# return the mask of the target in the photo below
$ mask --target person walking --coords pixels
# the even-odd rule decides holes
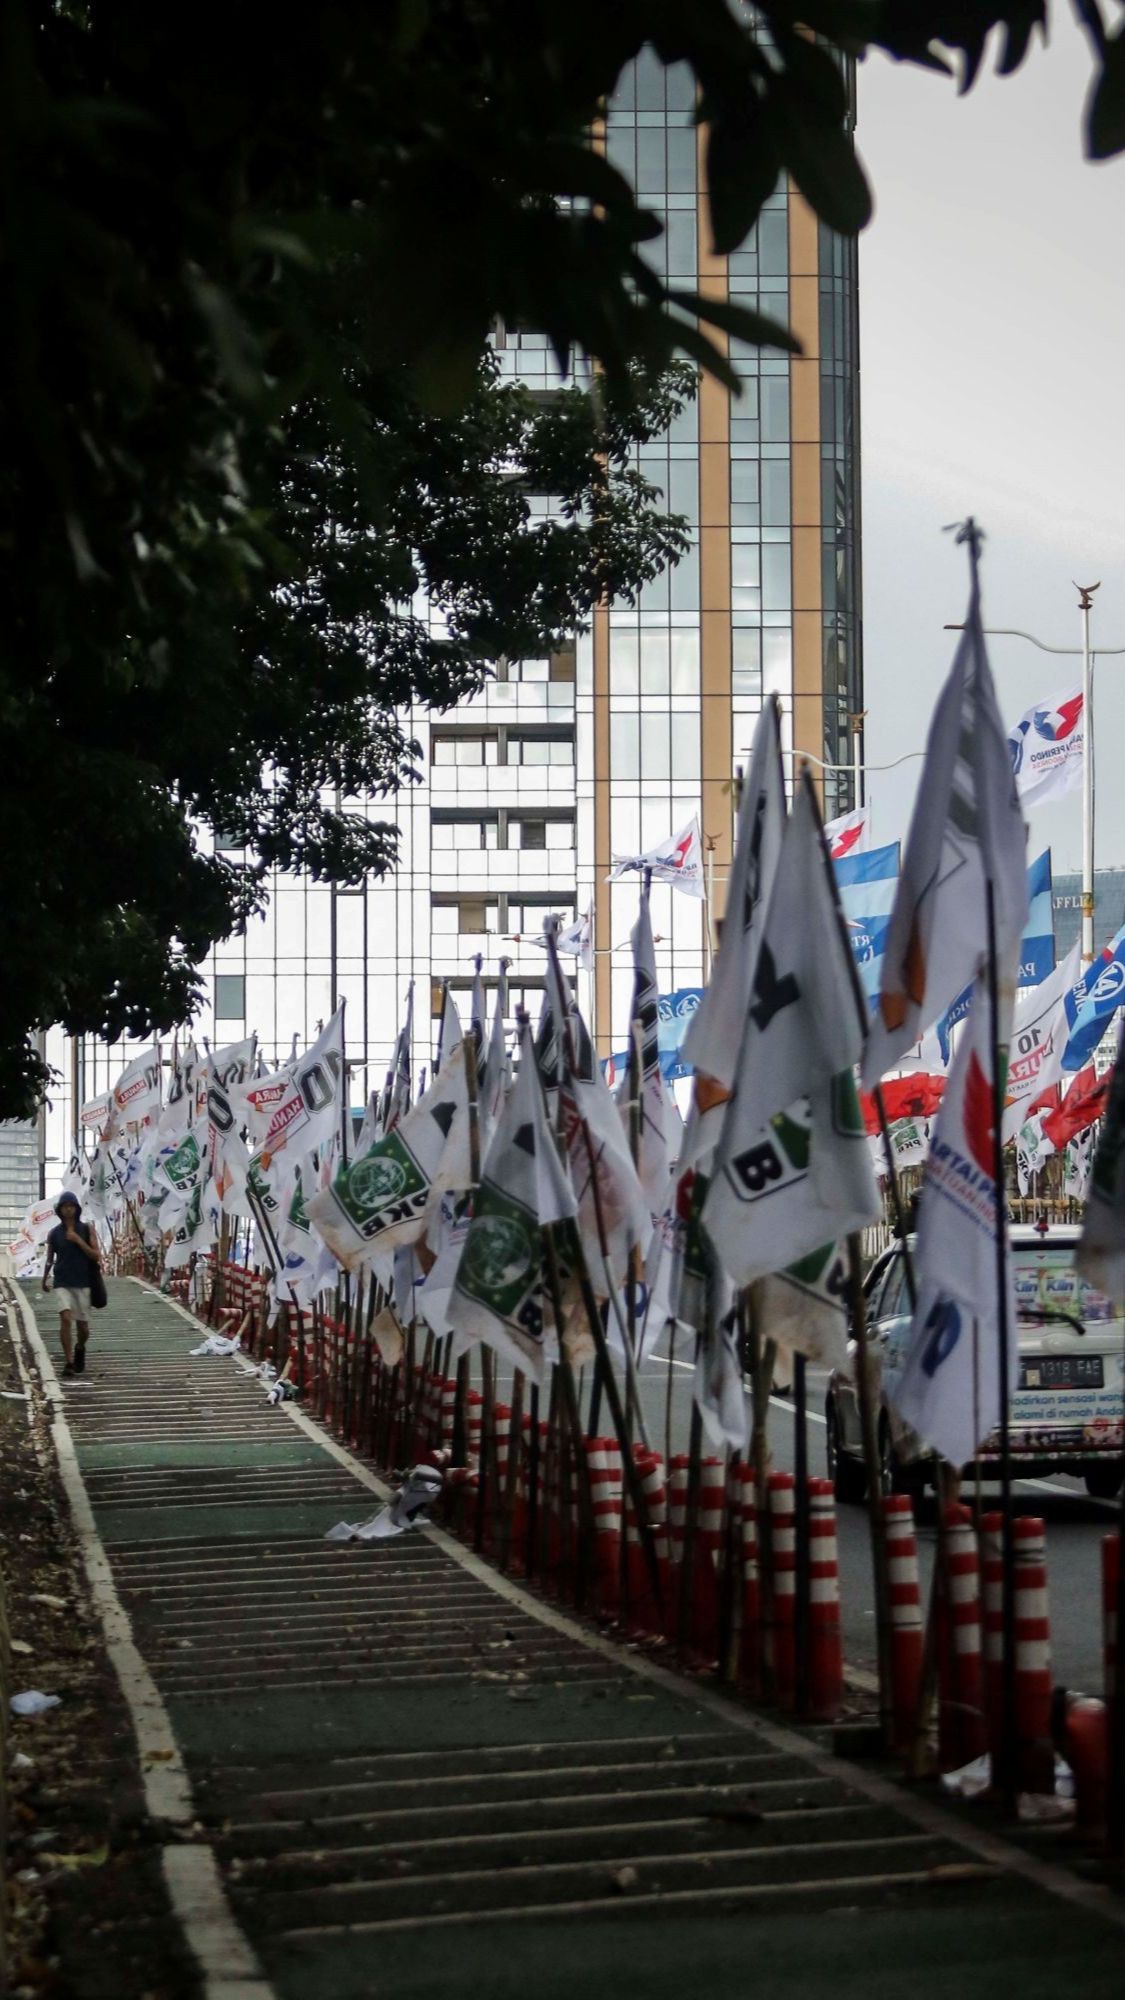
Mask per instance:
[[[82,1221],[79,1199],[71,1192],[62,1192],[56,1207],[60,1222],[48,1234],[46,1263],[42,1283],[43,1291],[54,1290],[60,1315],[60,1339],[64,1357],[63,1377],[68,1378],[85,1373],[85,1354],[89,1336],[89,1326],[91,1273],[100,1263],[100,1251],[92,1225]],[[77,1339],[72,1342],[72,1321]]]

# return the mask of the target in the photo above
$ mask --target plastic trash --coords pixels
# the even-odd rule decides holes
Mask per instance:
[[[416,1465],[393,1500],[377,1514],[364,1522],[352,1524],[340,1522],[326,1533],[325,1539],[336,1541],[366,1541],[389,1538],[405,1532],[408,1528],[427,1518],[429,1509],[441,1495],[444,1481],[441,1469],[430,1465]]]
[[[192,1357],[217,1355],[229,1357],[241,1353],[241,1344],[238,1335],[228,1337],[212,1333],[198,1346],[189,1351]]]
[[[61,1705],[61,1697],[32,1689],[20,1692],[10,1697],[10,1708],[15,1715],[28,1717],[35,1716]]]
[[[991,1757],[987,1752],[956,1770],[942,1774],[941,1782],[944,1790],[964,1798],[974,1798],[983,1795],[991,1786]]]

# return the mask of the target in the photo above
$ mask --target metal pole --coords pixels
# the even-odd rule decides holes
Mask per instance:
[[[1010,1436],[1010,1401],[1011,1397],[1004,1163],[1002,1130],[1004,1097],[999,1028],[999,971],[997,963],[993,883],[986,882],[988,946],[988,990],[992,1062],[993,1120],[993,1172],[995,1184],[995,1236],[997,1291],[998,1377],[1000,1408],[1000,1460],[1003,1533],[1002,1620],[1002,1748],[999,1784],[1007,1812],[1014,1817],[1018,1785],[1015,1698],[1015,1593]]]
[[[1083,679],[1083,726],[1084,730],[1082,835],[1083,839],[1081,928],[1082,932],[1082,957],[1085,964],[1091,963],[1094,956],[1094,746],[1093,717],[1093,664],[1090,646],[1090,616],[1093,594],[1101,585],[1077,586],[1082,632]]]

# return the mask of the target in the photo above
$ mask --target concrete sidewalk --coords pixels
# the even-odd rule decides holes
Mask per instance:
[[[213,1850],[236,1919],[282,2000],[360,1996],[597,1996],[741,1995],[752,1987],[774,1999],[968,1991],[978,2000],[1055,2000],[1064,1979],[1089,2000],[1118,2000],[1125,1975],[1125,1931],[1088,1891],[1004,1847],[818,1751],[816,1745],[578,1630],[438,1534],[358,1547],[325,1543],[325,1529],[378,1505],[353,1462],[292,1407],[269,1408],[261,1384],[229,1360],[188,1357],[196,1331],[168,1301],[130,1281],[117,1281],[95,1329],[87,1377],[64,1386],[65,1417],[115,1584],[184,1756],[201,1840]],[[55,1321],[47,1295],[24,1294],[52,1347]]]

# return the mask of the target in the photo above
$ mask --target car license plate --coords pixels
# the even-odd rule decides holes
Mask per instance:
[[[1103,1387],[1103,1358],[1099,1355],[1055,1355],[1021,1359],[1019,1386],[1021,1390],[1050,1389],[1090,1389]]]

